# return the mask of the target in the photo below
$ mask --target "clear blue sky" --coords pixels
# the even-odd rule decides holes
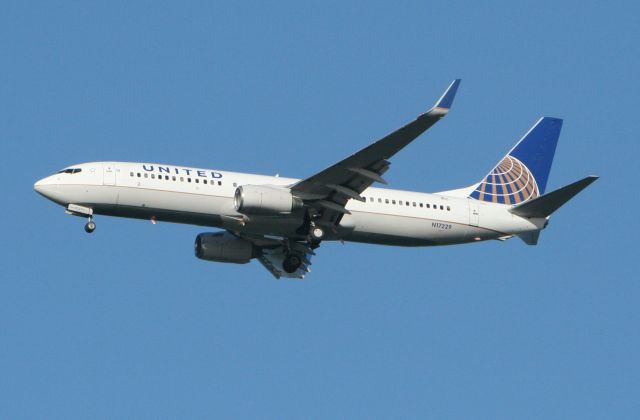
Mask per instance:
[[[311,418],[568,419],[634,418],[640,410],[640,309],[637,178],[640,11],[635,2],[335,2],[219,2],[9,2],[2,3],[0,18],[0,142],[3,200],[0,294],[0,418]],[[387,177],[392,187],[430,191],[466,186],[483,176],[540,115],[566,119],[548,186],[550,190],[592,173],[603,178],[555,215],[536,248],[515,240],[454,247],[410,249],[331,243],[321,246],[307,281],[276,281],[257,263],[239,266],[203,262],[193,257],[192,241],[203,228],[98,217],[98,229],[91,237],[83,232],[83,221],[33,193],[32,182],[70,164],[98,160],[150,161],[297,177],[307,176],[350,154],[422,113],[455,77],[464,79],[451,114],[395,158]]]

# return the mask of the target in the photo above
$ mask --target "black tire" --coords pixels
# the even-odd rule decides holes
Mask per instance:
[[[302,263],[302,260],[298,255],[294,254],[290,254],[284,259],[283,264],[283,268],[286,272],[290,274],[293,273],[298,270]]]
[[[95,222],[91,221],[89,223],[88,221],[84,228],[87,233],[91,233],[96,229],[96,225]]]

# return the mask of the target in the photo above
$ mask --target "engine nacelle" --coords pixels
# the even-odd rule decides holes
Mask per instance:
[[[260,251],[251,242],[233,235],[227,232],[218,232],[214,233],[202,233],[197,236],[195,242],[195,254],[197,258],[210,261],[241,264],[245,264],[258,255]]]
[[[271,186],[249,185],[245,185],[237,188],[234,196],[234,205],[236,210],[241,213],[248,214],[261,214],[265,215],[272,214],[287,214],[302,206],[302,200],[292,195],[289,189]]]

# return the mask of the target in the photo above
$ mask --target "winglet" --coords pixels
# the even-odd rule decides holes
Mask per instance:
[[[427,114],[432,115],[440,115],[444,116],[448,112],[452,105],[458,88],[462,79],[455,79],[449,86],[442,96],[441,96],[432,109],[427,112]]]

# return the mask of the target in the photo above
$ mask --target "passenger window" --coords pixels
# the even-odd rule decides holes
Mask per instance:
[[[132,172],[130,172],[130,176],[133,177],[134,175],[134,173]]]
[[[426,206],[426,208],[430,208],[430,204],[427,203]]]
[[[187,179],[187,182],[191,183],[189,182],[191,182],[191,178],[189,176]]]
[[[195,178],[195,183],[199,183],[199,179],[197,178]]]
[[[396,200],[392,200],[392,204],[396,205],[394,204],[396,204]]]
[[[184,182],[184,177],[180,177],[180,182]]]
[[[172,180],[175,181],[176,181],[176,176],[172,176]]]
[[[382,199],[380,198],[378,198],[378,203],[382,203]]]
[[[151,174],[151,179],[155,179],[155,174]]]
[[[221,186],[222,184],[222,182],[220,181],[218,181],[218,185]]]
[[[139,173],[137,173],[137,177],[141,177],[141,174]]]
[[[146,173],[144,173],[144,178],[148,178],[148,174]]]
[[[385,203],[388,204],[389,204],[389,199],[385,199]]]
[[[416,202],[413,202],[413,207],[416,207]]]
[[[442,205],[440,205],[440,210],[444,210],[444,206]]]
[[[447,211],[450,211],[450,206],[447,206]]]
[[[203,181],[204,184],[207,184],[208,181],[205,179]]]
[[[423,203],[419,203],[419,207],[422,208],[423,207]]]

